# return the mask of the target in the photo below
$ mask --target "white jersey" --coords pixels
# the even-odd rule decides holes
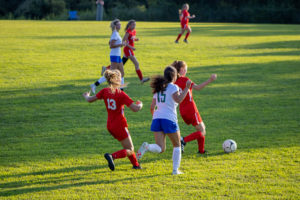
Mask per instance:
[[[116,40],[115,43],[116,45],[120,45],[122,43],[122,39],[119,34],[118,31],[115,30],[114,32],[113,30],[110,41],[115,40]],[[121,56],[121,47],[115,47],[117,48],[112,48],[110,54],[110,56]]]
[[[174,93],[179,91],[179,90],[178,86],[172,83],[169,83],[165,91],[153,94],[153,98],[156,99],[156,104],[157,108],[154,113],[153,115],[153,119],[167,119],[169,120],[177,123],[177,113],[176,109],[178,105],[179,104],[175,102],[172,96]]]

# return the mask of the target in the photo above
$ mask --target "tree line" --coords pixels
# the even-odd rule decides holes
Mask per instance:
[[[110,20],[117,18],[124,20],[134,19],[141,21],[178,21],[178,11],[185,2],[191,6],[189,12],[196,15],[195,22],[234,22],[257,23],[300,23],[300,0],[209,0],[122,0],[104,0],[104,20]],[[95,20],[96,14],[96,0],[0,0],[0,19],[38,19],[61,20],[68,20],[68,11],[77,10],[80,20]]]

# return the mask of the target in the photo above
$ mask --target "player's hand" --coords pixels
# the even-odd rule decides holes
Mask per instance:
[[[139,38],[135,38],[135,41],[139,41]]]
[[[191,80],[188,80],[186,83],[186,87],[189,88],[191,87],[191,82],[192,84]]]
[[[137,49],[134,47],[130,48],[134,51]]]
[[[217,74],[212,74],[210,78],[210,81],[213,81],[217,79]]]

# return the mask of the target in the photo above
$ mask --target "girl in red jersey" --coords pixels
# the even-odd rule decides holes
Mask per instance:
[[[84,93],[83,95],[86,100],[91,103],[92,102],[103,99],[108,113],[107,128],[111,135],[120,142],[124,149],[118,151],[111,154],[107,153],[104,156],[108,163],[109,168],[113,171],[115,168],[114,159],[118,159],[123,158],[127,156],[131,162],[134,169],[141,169],[136,157],[133,144],[129,133],[126,119],[124,115],[124,104],[128,107],[134,112],[141,110],[142,106],[142,102],[138,101],[136,105],[131,98],[124,92],[120,90],[121,82],[121,74],[119,70],[106,70],[104,75],[108,83],[109,87],[103,89],[98,93],[94,96],[90,96],[89,92]]]
[[[206,134],[205,125],[202,120],[192,96],[192,90],[200,90],[213,81],[216,80],[217,76],[216,74],[212,74],[210,78],[206,81],[198,85],[194,83],[192,83],[188,93],[184,100],[180,103],[179,108],[180,113],[182,117],[186,124],[191,124],[195,127],[196,131],[185,137],[181,138],[181,144],[182,152],[184,151],[184,147],[186,143],[194,140],[197,139],[198,145],[198,153],[203,154],[206,152],[204,148],[205,142],[205,136]],[[191,80],[189,78],[185,76],[187,72],[187,64],[183,61],[174,61],[172,65],[173,66],[177,69],[178,74],[178,78],[175,83],[177,85],[183,90],[186,86],[186,82]]]
[[[184,42],[188,43],[187,39],[189,36],[191,32],[191,29],[189,25],[188,26],[189,19],[191,19],[195,18],[195,15],[190,16],[190,13],[188,12],[189,8],[189,6],[188,4],[184,4],[181,11],[180,9],[179,11],[179,15],[181,23],[181,31],[176,40],[175,39],[175,43],[178,43],[179,40],[182,35],[182,33],[183,35],[186,29],[187,31],[186,35],[184,41]]]
[[[123,38],[123,42],[127,44],[126,45],[123,50],[123,55],[122,62],[123,60],[123,65],[127,62],[128,58],[132,61],[135,66],[136,72],[141,82],[142,83],[143,83],[150,80],[149,78],[143,78],[142,72],[141,71],[139,67],[139,63],[136,58],[134,54],[135,49],[134,44],[135,41],[139,41],[139,40],[136,36],[136,29],[135,31],[136,24],[135,20],[130,20],[127,24],[125,30],[126,32]]]

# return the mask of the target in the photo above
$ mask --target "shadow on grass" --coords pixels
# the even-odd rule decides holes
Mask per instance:
[[[63,81],[58,86],[50,87],[29,89],[5,90],[0,91],[1,117],[1,161],[3,165],[10,165],[14,163],[30,161],[41,161],[56,158],[75,157],[85,155],[101,155],[104,151],[113,152],[119,149],[121,145],[106,131],[106,110],[103,102],[88,104],[81,95],[89,89],[89,85],[95,81],[90,79]],[[189,67],[188,75],[194,82],[199,83],[208,79],[211,73],[218,73],[218,79],[210,88],[194,94],[195,101],[203,102],[201,98],[205,98],[200,111],[209,106],[216,107],[214,115],[227,121],[246,121],[251,117],[253,122],[261,126],[273,123],[275,119],[281,119],[283,123],[288,120],[293,121],[296,115],[294,95],[299,87],[299,78],[288,78],[291,73],[299,73],[300,61],[276,61],[267,63],[254,63]],[[145,138],[154,139],[149,130],[151,118],[146,106],[150,105],[152,97],[149,85],[134,84],[138,82],[136,77],[129,77],[125,79],[132,83],[125,91],[132,97],[143,99],[145,108],[137,114],[125,109],[125,114],[131,123],[137,124],[148,122],[144,130],[140,127],[133,128],[129,127],[136,150]],[[263,146],[270,147],[279,145],[267,140]],[[255,141],[262,135],[256,134],[251,138]],[[281,138],[280,134],[273,133],[272,138]],[[224,108],[230,108],[231,113],[224,113]],[[239,123],[238,128],[243,130],[243,123]],[[282,142],[282,146],[290,144]],[[242,138],[242,132],[237,135]],[[287,112],[282,113],[284,108]],[[258,105],[262,110],[257,109]],[[276,129],[272,126],[271,130]],[[227,115],[226,119],[222,118]]]
[[[27,37],[23,36],[22,38],[34,39],[43,40],[53,40],[51,39],[55,40],[60,39],[66,40],[64,39],[109,39],[110,37],[110,35],[79,35],[55,35],[53,36],[28,36],[30,37],[26,36]]]
[[[191,23],[190,25],[192,29],[192,34],[217,37],[251,37],[260,36],[293,35],[300,35],[300,30],[298,25],[290,25],[289,29],[286,28],[286,25],[277,25],[278,26],[270,25],[244,24],[201,24]],[[137,34],[144,36],[152,36],[156,37],[167,36],[172,36],[176,37],[180,31],[180,27],[178,22],[178,27],[162,27],[148,28],[144,28]],[[279,28],[282,26],[282,29]]]
[[[146,179],[155,177],[162,176],[163,175],[151,175],[147,176],[143,176],[127,178],[123,178],[111,180],[88,181],[86,181],[77,183],[67,184],[61,184],[53,186],[46,186],[34,187],[18,189],[14,189],[7,191],[0,191],[0,196],[8,197],[27,193],[39,192],[44,191],[49,191],[61,189],[66,189],[72,187],[90,186],[94,185],[105,184],[115,184],[121,182],[130,181],[134,181],[142,179]],[[24,187],[29,185],[27,184],[23,185],[19,187]],[[70,179],[75,181],[79,179],[75,178],[74,179]]]
[[[76,171],[89,171],[99,169],[107,168],[107,165],[95,165],[91,166],[81,166],[66,168],[57,169],[41,171],[26,173],[22,173],[10,175],[1,175],[0,178],[10,178],[15,177],[30,176],[47,175],[51,175],[64,173],[68,173]],[[3,188],[9,187],[8,184],[0,184],[0,187]]]

